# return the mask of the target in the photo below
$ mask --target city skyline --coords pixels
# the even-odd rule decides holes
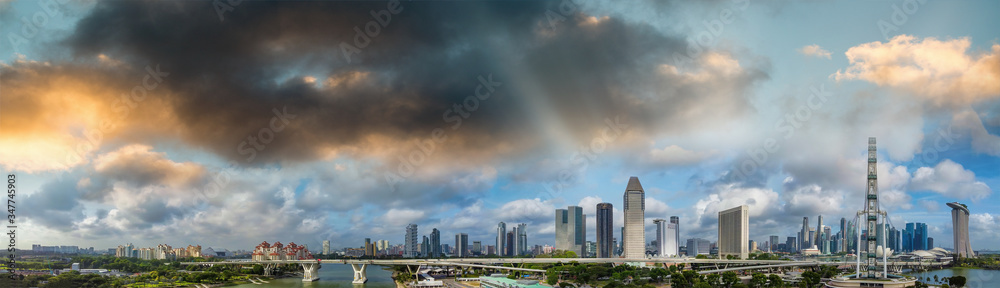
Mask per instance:
[[[896,2],[821,3],[785,1],[610,2],[537,1],[452,3],[446,2],[299,2],[287,4],[248,0],[220,15],[208,1],[72,1],[39,7],[39,1],[0,1],[0,65],[0,169],[17,176],[18,249],[31,250],[31,244],[110,248],[127,243],[149,248],[164,242],[241,250],[274,240],[334,249],[364,247],[366,238],[407,245],[409,255],[437,228],[435,243],[450,244],[450,236],[462,233],[488,247],[513,230],[527,231],[523,246],[556,245],[554,210],[571,206],[582,208],[584,241],[597,242],[597,203],[611,203],[611,234],[621,242],[627,207],[622,194],[633,176],[643,180],[643,216],[636,220],[647,243],[656,238],[655,220],[678,216],[679,240],[717,238],[720,211],[745,204],[749,209],[749,238],[762,244],[774,235],[810,244],[839,234],[836,219],[853,219],[865,194],[865,138],[878,137],[879,210],[887,211],[898,232],[944,247],[954,247],[953,201],[968,205],[968,241],[975,250],[1000,250],[1000,200],[992,189],[1000,185],[1000,83],[1000,35],[997,2],[920,3],[919,12],[897,15]],[[37,14],[48,18],[44,25],[31,23]],[[508,224],[502,237],[496,229],[500,221]]]

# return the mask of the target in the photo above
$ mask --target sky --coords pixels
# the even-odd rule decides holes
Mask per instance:
[[[554,210],[578,204],[587,216],[587,240],[595,240],[595,204],[613,203],[616,231],[622,224],[622,197],[629,176],[638,176],[646,193],[646,235],[653,240],[653,219],[679,216],[681,238],[717,239],[717,211],[748,204],[751,239],[763,242],[770,236],[793,237],[807,216],[812,226],[821,214],[831,226],[863,209],[868,136],[877,138],[880,204],[897,228],[908,222],[925,222],[936,246],[953,247],[949,201],[968,204],[973,249],[1000,249],[1000,157],[1000,22],[997,1],[583,1],[346,1],[342,2],[180,1],[6,1],[0,3],[0,169],[17,177],[18,248],[29,250],[32,244],[109,248],[129,243],[142,247],[169,244],[248,250],[261,241],[295,242],[317,248],[324,239],[334,247],[362,247],[364,238],[402,243],[407,223],[418,224],[420,236],[437,227],[447,244],[455,233],[469,233],[469,240],[493,244],[497,222],[526,223],[529,245],[554,245]]]

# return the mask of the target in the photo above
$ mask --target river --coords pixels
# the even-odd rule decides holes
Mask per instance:
[[[965,287],[974,288],[989,288],[1000,287],[1000,271],[996,270],[975,269],[965,268],[948,268],[950,269],[945,269],[929,271],[917,273],[905,273],[905,274],[919,277],[924,283],[933,284],[941,284],[948,283],[941,278],[955,276],[963,276],[967,278],[967,282]],[[940,283],[934,281],[934,275],[938,276]],[[930,281],[925,280],[930,276]]]
[[[383,266],[369,266],[367,269],[368,282],[363,285],[356,285],[352,284],[353,276],[353,271],[351,265],[337,264],[323,264],[318,272],[320,280],[312,282],[303,282],[301,277],[293,277],[271,280],[267,283],[259,285],[255,284],[246,284],[227,287],[253,288],[276,287],[302,287],[325,288],[337,287],[344,288],[349,287],[356,288],[394,288],[396,287],[391,277],[391,271],[383,270]]]

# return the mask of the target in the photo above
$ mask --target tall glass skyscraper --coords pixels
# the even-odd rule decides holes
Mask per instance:
[[[596,226],[597,237],[596,241],[597,249],[596,258],[610,258],[614,252],[612,251],[614,238],[613,233],[613,205],[610,203],[600,203],[596,205]]]
[[[670,223],[674,224],[675,242],[678,247],[677,246],[677,251],[674,252],[674,255],[680,256],[680,249],[679,249],[681,241],[680,242],[679,221],[679,217],[677,216],[671,216],[670,219]]]
[[[515,255],[522,255],[527,254],[528,250],[527,244],[526,227],[527,223],[519,223],[515,228],[515,238],[516,236],[515,245]]]
[[[439,258],[443,255],[441,249],[440,232],[437,228],[433,228],[431,233],[430,240],[430,252],[428,257],[433,258]]]
[[[913,236],[915,228],[914,223],[906,223],[904,229],[902,233],[902,250],[906,252],[911,252],[915,250],[913,244]]]
[[[585,222],[585,216],[581,207],[577,206],[568,206],[567,209],[556,209],[555,217],[556,235],[556,250],[573,251],[580,257],[585,257],[586,253],[585,246]]]
[[[497,227],[496,246],[496,254],[499,256],[510,256],[505,254],[505,248],[507,245],[507,240],[506,235],[507,233],[506,228],[506,224],[503,222],[499,222]]]
[[[927,239],[928,237],[927,230],[927,226],[925,223],[921,223],[917,222],[919,223],[915,223],[914,240],[913,239],[914,246],[914,250],[928,250],[928,243]]]
[[[469,251],[468,242],[468,235],[465,233],[460,233],[455,236],[456,243],[455,246],[455,251],[454,253],[455,257],[468,257],[468,249]]]

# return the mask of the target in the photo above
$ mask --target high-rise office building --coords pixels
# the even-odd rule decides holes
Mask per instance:
[[[507,243],[507,239],[506,235],[507,233],[506,228],[506,224],[503,222],[499,222],[496,230],[497,234],[496,239],[496,255],[503,257],[504,256],[510,256],[505,254],[505,248]]]
[[[913,244],[913,235],[915,228],[915,223],[906,223],[904,229],[902,233],[902,247],[904,252],[911,252],[915,251]]]
[[[812,239],[814,244],[819,245],[821,246],[824,239],[821,237],[823,232],[824,232],[823,228],[823,217],[822,215],[818,215],[817,222],[817,228],[815,229],[816,233],[815,238]],[[822,247],[818,247],[821,249],[822,251]]]
[[[478,255],[482,254],[482,248],[481,241],[473,241],[472,248],[472,254],[474,255]]]
[[[430,253],[431,253],[432,249],[430,246],[430,242],[428,236],[424,235],[422,236],[421,249],[420,254],[425,258],[429,257]]]
[[[678,247],[677,251],[674,251],[675,255],[680,256],[680,247],[681,239],[680,241],[679,221],[679,217],[677,216],[671,216],[670,219],[670,223],[674,224],[675,230],[675,237],[674,241]]]
[[[430,252],[427,257],[434,258],[441,258],[443,255],[441,248],[440,233],[439,229],[433,228],[431,233],[430,240]]]
[[[810,247],[809,233],[809,229],[808,217],[803,217],[803,222],[802,229],[799,233],[798,238],[800,240],[800,244],[798,246],[800,250],[806,249]]]
[[[894,251],[900,251],[900,231],[898,230],[894,227],[890,226],[889,236],[889,242],[888,246]]]
[[[711,243],[707,240],[699,238],[695,238],[686,240],[686,255],[689,257],[695,257],[700,254],[702,255],[706,255],[710,254],[711,248]]]
[[[928,244],[927,240],[928,236],[927,231],[927,226],[925,223],[921,223],[917,222],[919,223],[915,223],[915,228],[913,236],[914,250],[928,250]]]
[[[723,259],[728,255],[733,255],[741,259],[747,259],[749,252],[749,209],[747,205],[743,205],[718,212],[718,245],[720,258]]]
[[[927,242],[928,243],[927,245],[928,249],[933,249],[934,247],[934,239],[932,237],[928,237]]]
[[[797,252],[797,247],[798,243],[796,237],[788,237],[786,238],[786,242],[785,244],[786,248],[784,252],[793,253]]]
[[[633,176],[629,180],[623,196],[624,208],[624,227],[625,231],[623,235],[625,240],[624,251],[624,258],[635,259],[641,259],[645,257],[644,207],[644,191],[640,183],[638,178]]]
[[[967,205],[955,202],[945,204],[952,208],[953,236],[955,253],[960,257],[964,257],[966,258],[975,256],[969,238],[969,219],[970,213],[967,207]]]
[[[418,236],[418,231],[417,224],[409,224],[406,228],[406,232],[404,244],[404,253],[403,257],[411,258],[418,256],[417,249],[418,251],[418,246],[417,242]]]
[[[528,249],[526,232],[526,223],[521,223],[516,226],[516,235],[515,255],[524,255],[528,253]]]
[[[322,243],[323,254],[326,255],[330,254],[330,241],[328,240],[324,240]]]
[[[597,237],[596,241],[597,249],[596,258],[608,258],[612,256],[613,252],[614,241],[613,230],[613,205],[610,203],[600,203],[596,205],[596,231]]]
[[[775,235],[771,235],[769,238],[768,252],[777,252],[777,247],[779,244],[779,236]]]
[[[507,232],[507,238],[505,250],[505,255],[510,256],[515,256],[515,246],[516,238],[515,233],[513,230]]]
[[[573,251],[579,256],[584,258],[586,254],[585,247],[585,233],[586,229],[585,226],[586,222],[582,207],[576,206],[568,206],[567,209],[556,209],[555,217],[556,235],[556,250]]]
[[[661,257],[665,257],[666,248],[665,244],[666,230],[666,226],[667,222],[663,219],[654,219],[654,224],[656,228],[655,240],[656,244],[654,246],[655,251],[654,252],[656,256]]]
[[[876,232],[876,246],[883,246],[883,243],[886,243],[885,247],[888,247],[889,240],[887,236],[888,232],[887,224],[885,223],[878,223],[880,224],[876,224],[877,231]]]
[[[838,252],[845,251],[847,251],[847,241],[845,241],[847,236],[846,230],[846,222],[847,224],[846,218],[842,217],[840,223],[840,231],[838,235]]]
[[[365,238],[364,251],[364,255],[367,256],[375,256],[374,250],[374,244],[372,243],[370,238]]]
[[[456,251],[454,252],[455,257],[469,257],[468,252],[469,249],[468,244],[468,235],[465,233],[456,234],[455,239],[456,242],[455,247]]]
[[[679,247],[679,243],[677,241],[677,224],[673,223],[666,223],[666,228],[662,246],[664,250],[661,250],[661,256],[666,257],[675,257],[679,256],[678,251]]]
[[[624,256],[625,236],[625,227],[623,226],[621,227],[620,228],[620,232],[621,238],[618,242],[618,248],[616,251],[616,255],[619,256]]]

